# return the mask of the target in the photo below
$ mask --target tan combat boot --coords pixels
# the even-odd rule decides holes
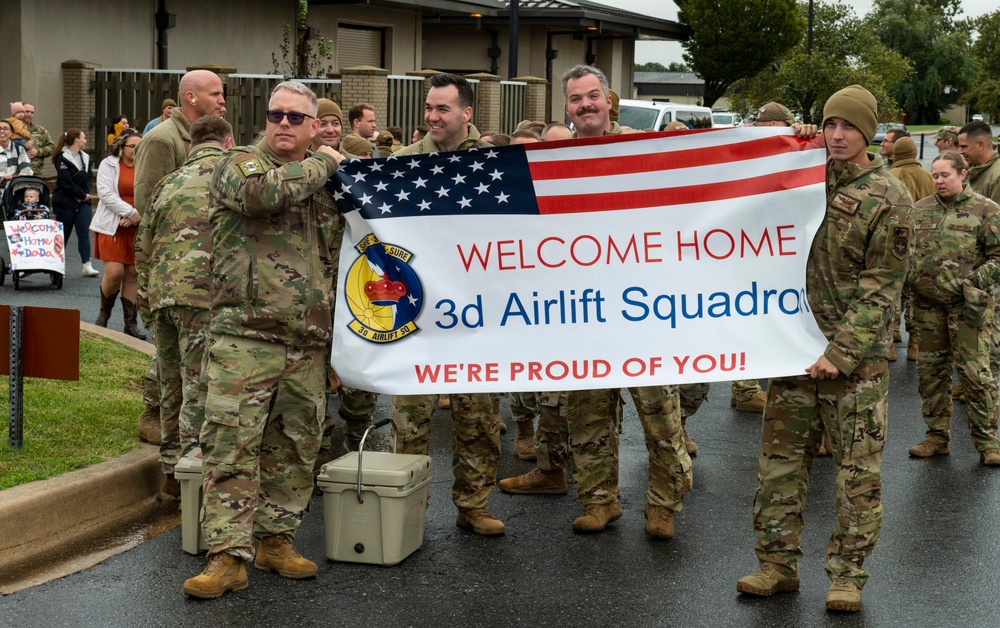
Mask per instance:
[[[536,454],[534,444],[534,426],[532,421],[522,421],[520,422],[515,422],[516,429],[515,452],[518,458],[524,460],[536,460]]]
[[[568,490],[566,475],[562,470],[552,471],[546,471],[536,468],[522,475],[504,479],[498,483],[503,492],[515,494],[565,494]]]
[[[164,482],[157,496],[157,500],[166,502],[175,501],[180,498],[180,486],[174,475],[175,474],[166,474]]]
[[[744,400],[739,400],[731,396],[731,404],[737,411],[744,412],[750,412],[759,414],[763,412],[766,402],[766,394],[764,390],[759,390],[751,397]]]
[[[828,610],[848,612],[858,612],[861,608],[861,599],[862,595],[861,590],[853,583],[843,578],[835,578],[831,584],[826,600],[826,607]]]
[[[183,590],[186,595],[206,599],[218,598],[228,591],[239,591],[248,588],[248,582],[244,560],[225,552],[210,556],[206,567],[202,573],[185,581],[183,585]]]
[[[652,537],[662,539],[668,539],[672,538],[674,534],[673,511],[665,507],[652,505],[647,503],[645,507],[645,515],[647,522],[645,526],[645,532]]]
[[[143,412],[139,415],[137,424],[138,436],[143,441],[153,445],[160,445],[162,441],[160,417],[160,408],[157,406],[145,406]]]
[[[1000,450],[992,449],[980,453],[981,463],[987,466],[1000,466]]]
[[[492,402],[492,413],[497,419],[499,425],[499,429],[501,434],[505,434],[508,428],[504,420],[500,415],[500,401],[498,396],[494,396]]]
[[[471,529],[474,533],[485,536],[503,535],[505,532],[505,527],[502,521],[495,518],[484,508],[460,508],[458,510],[458,514],[456,522],[457,526],[464,529]]]
[[[608,523],[615,521],[621,517],[622,513],[620,506],[617,502],[607,504],[588,504],[584,505],[584,513],[573,521],[572,527],[574,532],[583,533],[593,533],[601,531],[605,529]]]
[[[893,362],[897,361],[898,357],[896,346],[894,344],[890,346],[888,360]]]
[[[774,564],[764,561],[755,572],[741,578],[737,584],[737,592],[765,597],[784,592],[792,592],[799,589],[800,582],[797,575],[790,576],[780,572]]]
[[[257,568],[266,571],[274,571],[284,577],[295,579],[302,579],[314,577],[318,574],[317,564],[301,556],[294,546],[291,539],[284,535],[274,535],[263,538],[258,546],[254,563]]]
[[[909,455],[913,457],[925,458],[940,455],[950,455],[950,447],[949,443],[937,437],[925,436],[924,440],[920,443],[912,447],[908,451]]]
[[[446,394],[441,394],[443,395],[439,395],[438,403],[438,407],[442,409],[451,409],[451,403],[450,396]]]
[[[911,333],[909,336],[907,350],[907,361],[916,361],[919,353],[918,345],[915,334]]]

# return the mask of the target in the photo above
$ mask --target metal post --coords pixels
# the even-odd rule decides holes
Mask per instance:
[[[9,445],[15,449],[21,449],[23,445],[23,326],[24,307],[19,306],[12,306],[10,310],[9,395],[10,416],[9,421]]]
[[[510,0],[509,4],[510,24],[510,31],[508,61],[508,79],[512,79],[518,75],[518,49],[519,27],[519,0]]]

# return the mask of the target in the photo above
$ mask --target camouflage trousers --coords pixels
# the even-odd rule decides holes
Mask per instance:
[[[753,509],[753,526],[757,539],[755,550],[759,561],[774,563],[783,574],[794,575],[797,571],[797,561],[802,555],[800,544],[803,527],[802,511],[806,496],[810,469],[825,430],[836,468],[836,525],[827,546],[826,570],[831,578],[842,577],[863,588],[869,576],[863,568],[863,559],[871,554],[881,531],[882,517],[880,465],[886,437],[888,397],[888,368],[885,359],[865,359],[850,376],[842,374],[835,380],[819,380],[804,376],[777,378],[770,380],[763,422],[757,489]]]
[[[995,384],[1000,388],[1000,298],[995,298],[994,313],[993,319],[994,323],[991,330],[990,369],[994,379]]]
[[[621,419],[621,400],[619,390],[601,390],[538,393],[542,416],[539,425],[538,467],[544,470],[564,468],[568,449],[572,462],[571,468],[580,503],[611,503],[619,497],[619,427]],[[648,503],[677,511],[681,509],[683,495],[690,491],[692,484],[691,460],[685,449],[681,429],[677,386],[653,386],[629,388],[645,433],[645,441],[649,457],[649,489],[645,492]]]
[[[539,414],[537,402],[537,395],[533,392],[520,392],[509,394],[510,407],[512,418],[516,423],[531,422],[533,426],[535,421]]]
[[[339,403],[339,415],[343,423],[343,433],[346,443],[360,443],[365,432],[372,423],[371,419],[377,404],[377,393],[342,385],[336,390]],[[321,451],[328,451],[334,448],[331,439],[336,426],[330,413],[325,413],[321,446]]]
[[[493,413],[493,393],[459,393],[450,395],[452,416],[453,452],[452,464],[454,475],[452,498],[458,508],[484,508],[496,482],[500,453],[499,417]],[[401,395],[392,397],[392,420],[397,442],[397,450],[401,453],[427,455],[429,451],[431,419],[436,408],[439,394],[424,395]]]
[[[946,443],[950,441],[950,429],[952,418],[952,374],[957,366],[959,380],[965,391],[967,418],[974,445],[979,452],[1000,448],[1000,443],[997,439],[997,419],[995,414],[998,392],[990,368],[992,326],[988,321],[978,328],[970,326],[963,316],[961,307],[949,308],[935,306],[920,300],[914,300],[912,307],[912,320],[919,337],[919,351],[917,361],[918,384],[922,402],[922,412],[929,437]]]
[[[157,358],[155,354],[152,358],[143,383],[142,394],[142,400],[145,406],[152,408],[158,407],[160,397]]]
[[[201,376],[208,322],[210,318],[210,310],[180,306],[157,309],[153,313],[153,330],[156,352],[159,398],[161,429],[160,462],[164,474],[172,474],[177,461],[197,446],[204,418],[205,387]]]
[[[209,336],[204,374],[207,382],[205,417],[201,438],[203,451],[204,499],[202,514],[202,530],[211,555],[227,551],[249,561],[253,554],[253,539],[274,535],[293,536],[301,522],[313,490],[312,470],[319,446],[325,407],[326,376],[329,353],[322,348],[294,348],[280,344],[227,335]]]
[[[710,390],[710,383],[697,383],[695,384],[683,384],[678,386],[682,421],[695,414],[706,400]]]
[[[761,388],[757,380],[753,379],[746,379],[744,380],[736,380],[732,382],[731,389],[731,395],[733,400],[741,402],[746,401],[752,398],[760,392]]]

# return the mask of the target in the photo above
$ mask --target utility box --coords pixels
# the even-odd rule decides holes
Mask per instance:
[[[200,447],[196,447],[180,459],[175,466],[174,472],[175,478],[180,483],[182,527],[182,549],[189,554],[198,554],[209,549],[203,538],[200,522],[200,513],[203,496],[202,453]]]
[[[324,534],[327,559],[336,561],[386,565],[396,565],[423,544],[428,487],[431,477],[431,457],[423,455],[395,454],[379,452],[364,452],[363,457],[355,450],[323,466],[317,479],[317,485],[324,493]]]

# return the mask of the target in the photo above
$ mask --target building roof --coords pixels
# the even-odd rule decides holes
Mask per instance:
[[[692,72],[634,72],[634,84],[644,83],[649,84],[676,84],[703,85],[705,81]]]

